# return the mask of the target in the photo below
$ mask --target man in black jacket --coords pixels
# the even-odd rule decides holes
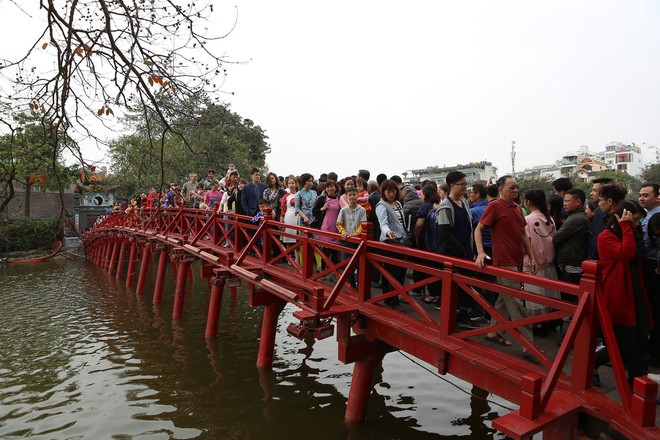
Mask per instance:
[[[591,222],[591,230],[589,239],[588,254],[588,259],[595,260],[599,259],[598,255],[597,244],[598,235],[605,229],[605,225],[607,218],[607,214],[598,207]],[[592,181],[592,189],[590,195],[592,201],[598,203],[600,199],[600,191],[603,185],[614,183],[613,179],[607,178],[599,178]]]
[[[556,249],[555,260],[558,267],[558,274],[560,280],[578,284],[582,273],[581,266],[582,261],[586,260],[587,254],[587,248],[590,231],[588,219],[584,211],[584,206],[586,199],[586,194],[580,189],[574,188],[567,191],[564,196],[564,208],[568,216],[561,227],[553,237],[553,243]]]

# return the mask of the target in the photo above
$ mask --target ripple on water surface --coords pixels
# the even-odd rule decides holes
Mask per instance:
[[[150,294],[138,298],[132,290],[89,263],[79,262],[1,267],[0,356],[0,438],[34,438],[247,439],[279,439],[301,437],[320,439],[357,439],[498,438],[489,425],[500,409],[478,398],[463,394],[397,353],[389,354],[376,372],[376,384],[369,403],[368,420],[363,426],[347,428],[342,421],[353,367],[338,362],[335,339],[301,342],[285,334],[293,309],[286,309],[279,323],[273,371],[258,371],[254,365],[258,346],[261,310],[248,307],[244,290],[238,298],[225,294],[218,339],[205,341],[203,337],[210,288],[198,279],[187,293],[183,320],[171,320],[173,280],[169,272],[162,305],[152,306]],[[469,391],[471,385],[451,379]],[[145,291],[154,289],[151,279]]]

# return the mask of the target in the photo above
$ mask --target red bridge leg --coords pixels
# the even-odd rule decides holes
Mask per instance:
[[[111,256],[112,249],[114,245],[114,240],[105,240],[104,249],[105,249],[104,254],[104,258],[102,262],[101,266],[105,271],[109,270],[109,263]]]
[[[146,245],[142,248],[140,272],[139,274],[136,292],[137,295],[142,295],[144,291],[144,286],[146,281],[146,277],[151,258],[151,249],[149,244],[144,244]]]
[[[350,388],[345,417],[346,422],[351,423],[360,423],[364,421],[366,414],[369,397],[371,392],[374,368],[382,359],[382,356],[371,356],[363,360],[355,361],[352,380]]]
[[[260,343],[258,352],[257,363],[257,368],[272,368],[273,356],[277,322],[278,318],[286,303],[285,301],[274,297],[272,302],[264,306],[264,311],[262,323]]]
[[[118,256],[118,258],[116,270],[116,280],[120,280],[121,276],[123,272],[124,262],[125,251],[126,245],[128,241],[127,239],[122,239]]]
[[[126,281],[125,283],[126,287],[130,287],[133,281],[135,269],[135,262],[137,257],[137,253],[138,243],[136,239],[133,239],[129,255],[129,261],[128,265]]]
[[[108,267],[108,273],[110,276],[114,275],[115,270],[116,266],[117,256],[119,249],[120,245],[119,241],[121,241],[117,238],[112,241],[114,242],[111,256]]]
[[[186,284],[189,269],[193,260],[189,257],[185,256],[179,256],[179,262],[178,266],[173,311],[172,318],[178,318],[182,317],[185,296]]]
[[[166,253],[166,248],[162,248],[160,251],[156,281],[154,289],[153,300],[153,304],[159,304],[161,301],[164,282],[168,261],[168,257]]]
[[[213,338],[217,337],[218,329],[219,317],[222,305],[222,298],[224,291],[225,281],[225,277],[221,275],[212,277],[211,281],[212,287],[206,326],[205,335],[206,338]]]

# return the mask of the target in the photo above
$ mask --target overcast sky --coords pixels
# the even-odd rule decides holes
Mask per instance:
[[[660,144],[660,2],[654,1],[329,1],[238,1],[238,24],[233,34],[223,42],[230,57],[253,60],[248,64],[231,67],[226,89],[236,92],[230,101],[234,110],[266,128],[272,148],[267,164],[278,173],[338,171],[340,175],[353,174],[359,167],[390,174],[414,168],[489,160],[499,168],[500,174],[511,169],[511,140],[516,140],[516,168],[552,162],[583,144],[598,152],[610,141]]]
[[[216,50],[233,60],[250,62],[228,66],[228,76],[222,97],[243,117],[252,119],[267,132],[272,151],[267,158],[268,167],[280,175],[334,171],[345,177],[363,167],[375,173],[400,174],[408,169],[490,160],[499,168],[500,175],[511,170],[511,141],[516,140],[516,169],[552,162],[583,144],[598,152],[610,141],[660,144],[660,1],[488,1],[351,1],[235,0],[231,2],[215,1],[217,16],[211,17],[221,34],[238,10],[238,22],[233,34],[218,43]],[[89,158],[106,162],[103,152],[89,150]],[[10,3],[0,0],[3,11]]]

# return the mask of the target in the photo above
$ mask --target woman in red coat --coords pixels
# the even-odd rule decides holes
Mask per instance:
[[[639,247],[635,237],[634,228],[639,228],[639,223],[645,212],[636,202],[623,200],[615,204],[613,198],[609,197],[608,190],[601,194],[600,208],[611,215],[606,229],[598,236],[597,246],[603,269],[603,296],[612,324],[621,355],[628,368],[628,378],[631,388],[633,379],[644,374],[644,355],[651,323],[649,303],[644,289],[643,278],[638,256]],[[605,348],[596,351],[595,369],[606,362],[609,356]],[[594,378],[596,382],[597,373]]]

